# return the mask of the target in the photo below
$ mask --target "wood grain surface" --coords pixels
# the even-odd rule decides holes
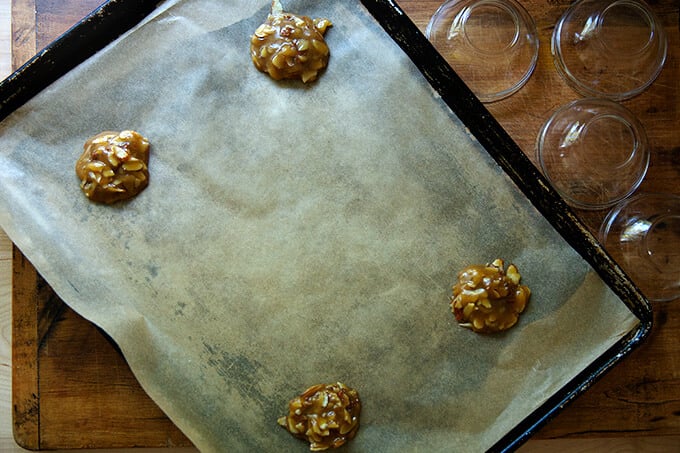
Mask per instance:
[[[62,303],[16,247],[13,251],[13,347],[13,401],[15,438],[21,446],[31,449],[54,449],[150,446],[186,446],[191,444],[144,393],[115,347],[105,335]],[[654,328],[650,339],[541,430],[536,437],[540,439],[637,436],[680,436],[680,304],[679,300],[654,304]],[[680,171],[680,98],[680,44],[677,1],[652,1],[653,9],[661,17],[669,38],[669,57],[661,76],[649,90],[624,104],[640,119],[647,131],[652,149],[652,166],[640,190],[680,194],[677,182]],[[525,87],[509,99],[488,105],[489,110],[531,159],[535,161],[534,144],[540,127],[554,109],[578,97],[556,74],[551,58],[549,44],[554,23],[571,2],[566,0],[529,0],[522,3],[535,19],[539,30],[541,46],[537,70]],[[13,0],[13,67],[16,68],[99,4],[101,0]],[[398,2],[422,31],[440,1],[403,0]],[[579,212],[590,231],[597,231],[605,211]]]

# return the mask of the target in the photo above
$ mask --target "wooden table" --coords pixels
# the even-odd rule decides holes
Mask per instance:
[[[191,444],[144,393],[114,345],[105,335],[62,303],[15,247],[13,266],[13,397],[15,438],[25,448],[40,449],[148,446],[185,446]],[[649,436],[680,435],[680,299],[669,302],[653,304],[655,325],[650,339],[536,434],[538,438]],[[624,103],[642,122],[648,133],[652,150],[652,164],[640,191],[680,194],[680,60],[680,40],[677,2],[670,0],[653,1],[653,9],[660,17],[669,37],[669,55],[665,68],[653,86],[643,94]],[[529,157],[534,160],[534,144],[539,128],[554,109],[578,97],[557,75],[552,62],[549,43],[554,24],[571,2],[567,0],[528,0],[522,2],[537,22],[541,43],[538,67],[530,81],[520,92],[508,99],[488,105],[489,109]],[[98,5],[101,0],[13,0],[13,64],[16,68]],[[440,1],[400,0],[400,4],[422,31]],[[577,212],[589,229],[597,232],[605,211]]]

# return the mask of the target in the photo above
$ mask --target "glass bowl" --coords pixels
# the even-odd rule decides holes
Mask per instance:
[[[628,274],[648,299],[654,301],[668,301],[680,297],[680,197],[669,194],[639,194],[620,203],[609,212],[600,229],[600,240],[606,249]]]
[[[534,20],[524,8],[515,0],[449,0],[442,4],[431,18],[426,29],[426,36],[466,84],[481,101],[486,103],[501,100],[517,92],[529,79],[537,64],[539,41]]]
[[[662,70],[667,54],[667,40],[663,27],[654,13],[644,2],[637,0],[581,0],[572,4],[558,21],[552,35],[551,50],[558,73],[581,95],[621,101],[635,96],[650,86]]]
[[[568,204],[581,209],[602,209],[609,208],[630,195],[636,190],[646,175],[650,157],[646,134],[641,124],[629,110],[617,103],[604,99],[587,98],[574,101],[557,109],[545,123],[539,133],[537,143],[537,157],[542,172]]]

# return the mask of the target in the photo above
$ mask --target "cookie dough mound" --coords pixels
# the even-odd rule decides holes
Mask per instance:
[[[332,25],[328,19],[312,19],[306,16],[299,16],[294,14],[283,12],[279,2],[275,0],[272,4],[272,11],[268,16],[265,22],[257,28],[251,38],[251,57],[254,64],[260,71],[267,73],[275,80],[288,79],[301,79],[304,83],[313,81],[317,78],[320,71],[327,66],[330,53],[329,48],[325,41],[324,36],[327,27]]]
[[[80,188],[91,201],[109,204],[134,197],[148,186],[149,178],[148,164],[149,160],[149,141],[137,132],[128,129],[119,133],[110,131],[102,132],[87,140],[84,146],[84,151],[78,160],[75,167],[76,174],[81,181]]]
[[[516,324],[520,315],[524,310],[530,296],[530,291],[528,287],[520,284],[521,275],[514,264],[509,265],[507,271],[504,268],[504,263],[502,259],[497,259],[492,263],[485,266],[477,265],[470,266],[459,272],[457,282],[453,287],[453,296],[451,300],[451,307],[457,321],[463,326],[480,333],[491,333],[507,330]]]
[[[311,387],[289,402],[289,414],[278,419],[278,423],[295,436],[310,442],[310,451],[320,451],[338,447],[355,437],[358,429],[361,404],[357,391],[338,382],[331,384],[319,384]]]

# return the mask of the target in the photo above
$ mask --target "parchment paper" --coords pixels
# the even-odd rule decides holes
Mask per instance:
[[[286,1],[285,9],[334,22],[326,37],[332,53],[328,69],[316,83],[274,82],[254,68],[248,57],[248,36],[266,16],[270,1],[183,0],[166,2],[147,21],[52,85],[0,124],[0,222],[5,230],[57,292],[75,310],[103,328],[116,340],[143,387],[202,451],[305,451],[307,446],[276,425],[276,418],[286,413],[288,400],[312,384],[339,381],[358,389],[363,402],[361,429],[347,451],[480,451],[490,446],[638,323],[623,304],[536,211],[437,96],[408,59],[357,1]],[[448,304],[456,273],[467,264],[488,262],[498,257],[516,263],[534,295],[518,325],[506,334],[484,337],[456,325]],[[91,204],[80,192],[73,168],[85,140],[99,131],[132,128],[151,140],[150,187],[133,201],[111,206]]]

